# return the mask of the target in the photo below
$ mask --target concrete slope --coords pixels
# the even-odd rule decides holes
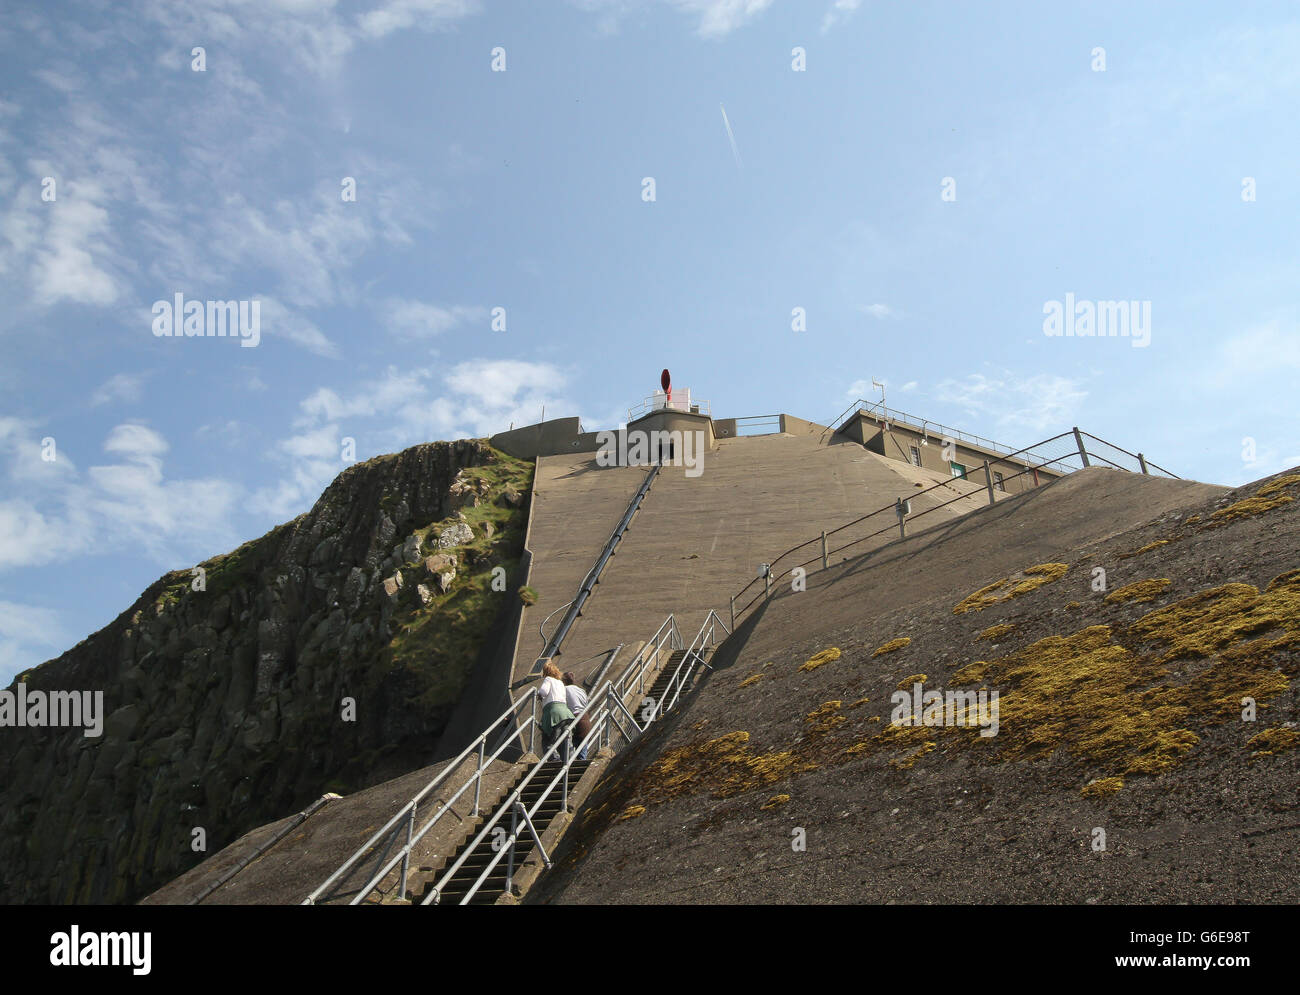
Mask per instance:
[[[946,485],[913,501],[914,514],[965,493],[970,495],[920,520],[924,523],[947,520],[988,504],[983,484],[953,479],[873,454],[853,443],[822,444],[815,435],[774,435],[721,440],[716,451],[706,454],[698,476],[688,476],[685,467],[664,467],[565,644],[560,663],[582,677],[600,662],[603,653],[617,644],[647,638],[671,611],[678,613],[681,630],[690,640],[710,607],[726,617],[730,597],[756,575],[757,565],[830,529],[938,482]],[[532,548],[539,590],[544,582],[549,597],[530,612],[536,619],[571,598],[640,481],[644,470],[599,469],[590,461],[556,457],[563,465],[542,460],[543,488],[534,516]],[[516,681],[526,676],[541,645],[534,622],[530,624],[515,662]],[[897,522],[891,511],[873,520],[872,529],[889,528]],[[795,562],[820,556],[819,546],[810,546]]]
[[[1093,468],[811,577],[807,593],[782,595],[751,616],[715,654],[711,670],[685,704],[621,758],[584,812],[531,901],[610,903],[667,902],[1297,902],[1300,872],[1295,862],[1300,696],[1300,473],[1236,490]],[[895,726],[895,692],[919,682],[929,691],[962,687],[1001,690],[1001,726],[990,739],[969,728]],[[1066,564],[1064,573],[1035,587],[1023,569],[1043,563]],[[1011,580],[973,604],[966,599],[1002,578]],[[1257,702],[1257,721],[1243,721],[1242,698]],[[1106,571],[1106,591],[1093,589],[1098,566]]]
[[[444,763],[423,768],[348,796],[334,798],[297,825],[294,815],[253,830],[143,900],[142,904],[188,904],[203,895],[202,904],[300,904],[420,790],[448,766]],[[412,880],[422,880],[456,850],[474,822],[472,787],[422,840],[412,859]],[[523,768],[517,765],[498,761],[488,767],[483,779],[481,811],[490,811]],[[377,869],[377,851],[331,890],[336,897],[329,904],[346,904]],[[474,773],[476,757],[470,756],[451,775],[447,790],[436,793],[438,798],[448,798]],[[387,898],[397,893],[398,873],[392,872],[380,886],[380,894]],[[210,888],[237,869],[231,878],[206,895]],[[422,824],[428,814],[419,815]],[[436,804],[431,800],[429,815]]]
[[[527,545],[533,555],[530,585],[540,594],[538,603],[524,610],[513,670],[516,679],[528,674],[544,645],[538,629],[545,618],[571,600],[644,479],[646,468],[597,467],[594,454],[540,457],[534,487],[531,530]],[[565,614],[559,611],[551,618],[546,631],[550,636]]]

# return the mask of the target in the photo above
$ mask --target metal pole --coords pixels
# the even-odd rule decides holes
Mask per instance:
[[[821,535],[822,564],[824,570],[828,568],[828,555],[827,534],[825,530],[822,530]]]
[[[989,462],[986,458],[983,463],[986,480],[986,484],[990,505],[995,502],[994,490]]]
[[[1149,471],[1145,460],[1143,454],[1139,453],[1138,458],[1141,470],[1144,475],[1149,474]]]
[[[479,814],[481,790],[482,773],[485,759],[485,749],[486,739],[481,739],[480,744],[478,764],[478,770],[475,791],[475,798],[473,814],[477,817]]]
[[[411,808],[411,812],[408,823],[406,847],[402,865],[401,887],[398,898],[405,899],[407,894],[407,883],[411,843],[417,807],[413,804]]]
[[[1073,431],[1077,444],[1080,457],[1085,468],[1091,466],[1084,445],[1080,431],[1077,427],[1073,427]]]
[[[531,708],[531,718],[529,726],[529,753],[535,755],[535,731],[537,724],[537,697],[535,693],[532,697]]]
[[[512,818],[510,844],[510,850],[508,856],[508,865],[507,878],[505,884],[505,892],[510,894],[513,890],[513,877],[516,833],[517,833],[518,812],[517,807],[512,807]]]
[[[735,596],[731,596],[730,601],[730,610],[731,628],[734,632],[735,626]]]

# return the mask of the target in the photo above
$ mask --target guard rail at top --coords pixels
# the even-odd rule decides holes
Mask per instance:
[[[924,434],[932,431],[937,435],[971,443],[1001,453],[1010,454],[1014,451],[1010,446],[947,426],[931,420],[923,419],[895,409],[889,409],[883,406],[883,402],[869,402],[864,399],[858,399],[828,423],[828,431],[836,432],[847,416],[856,410],[862,413],[870,414],[882,421],[889,422],[903,422],[921,428]]]
[[[734,630],[736,619],[762,598],[769,597],[773,584],[799,568],[805,568],[820,561],[824,570],[828,567],[830,556],[898,530],[900,538],[906,536],[906,524],[979,492],[966,490],[951,498],[915,514],[910,513],[910,500],[940,489],[952,489],[954,481],[945,480],[878,509],[788,549],[769,564],[766,572],[751,580],[731,598],[731,626]],[[1076,428],[998,458],[983,461],[984,481],[990,504],[996,500],[995,492],[1019,477],[1032,474],[1037,485],[1037,470],[1044,469],[1061,474],[1092,466],[1094,460],[1112,468],[1149,474],[1154,471],[1178,480],[1175,475],[1148,460],[1140,453],[1134,453]],[[829,539],[890,511],[895,512],[897,520],[833,548],[829,548]],[[995,485],[990,466],[1000,464],[1020,468]],[[779,574],[776,566],[788,560],[796,560],[801,552],[806,555],[819,542],[821,549],[815,555],[787,565]],[[764,587],[741,606],[736,605],[751,588],[761,583]],[[1136,465],[1124,466],[1124,456],[1134,461]],[[884,539],[868,553],[893,540]],[[1067,440],[1067,448],[1062,451],[1061,440]],[[1047,449],[1054,444],[1057,448],[1048,455]],[[1085,445],[1084,438],[1092,441],[1093,445]]]
[[[711,416],[710,401],[691,398],[687,391],[680,400],[666,401],[663,395],[653,395],[645,398],[639,404],[628,409],[628,423],[656,411],[674,411],[699,414]]]

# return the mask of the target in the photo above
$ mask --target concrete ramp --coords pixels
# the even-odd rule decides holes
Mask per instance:
[[[646,638],[670,612],[677,612],[683,634],[690,639],[711,607],[726,617],[730,596],[756,575],[757,566],[801,542],[939,482],[945,485],[913,501],[914,513],[969,494],[921,521],[940,523],[989,504],[983,482],[955,479],[879,456],[850,441],[827,444],[808,432],[722,439],[715,450],[705,454],[697,476],[689,476],[686,467],[664,467],[565,643],[558,663],[583,679],[614,645]],[[516,683],[526,678],[543,644],[536,631],[539,621],[572,597],[645,475],[645,468],[600,468],[592,456],[542,458],[530,546],[534,556],[534,582],[544,599],[527,612],[513,673]],[[880,528],[894,521],[892,514],[879,517]],[[820,555],[814,546],[801,559]]]

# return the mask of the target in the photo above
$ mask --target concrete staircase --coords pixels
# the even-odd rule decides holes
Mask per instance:
[[[582,680],[598,665],[606,652],[632,634],[650,629],[669,612],[678,612],[682,631],[694,631],[710,606],[724,615],[731,595],[755,576],[757,565],[818,534],[940,481],[947,485],[913,502],[917,512],[959,495],[969,495],[923,519],[929,528],[988,504],[983,482],[958,480],[877,455],[854,443],[820,441],[815,435],[776,435],[722,439],[715,450],[705,454],[700,475],[688,478],[683,467],[664,467],[555,661]],[[514,663],[513,681],[526,678],[542,645],[536,627],[544,616],[572,597],[644,476],[644,468],[599,468],[593,456],[542,457],[530,545],[536,566],[533,583],[544,600],[525,612],[523,637]]]
[[[439,895],[439,904],[455,905],[460,903],[498,851],[489,845],[480,845],[460,867]],[[503,800],[511,796],[531,770],[539,771],[524,788],[520,798],[526,809],[530,809],[564,765],[558,760],[552,760],[524,769],[503,796]],[[485,823],[495,812],[488,809],[470,828],[460,847],[432,874],[424,874],[423,882],[412,887],[411,904],[418,905],[422,903],[437,880],[464,854]],[[504,857],[470,900],[470,905],[492,905],[505,893],[509,857]],[[563,801],[561,792],[555,790],[533,816],[533,823],[540,837],[561,813]],[[518,828],[520,833],[515,849],[515,873],[531,857],[536,847],[532,836],[521,821]],[[570,767],[569,783],[571,790],[591,766],[590,760],[575,760]],[[510,820],[508,816],[497,824],[505,830],[500,836],[503,841],[510,832]]]

